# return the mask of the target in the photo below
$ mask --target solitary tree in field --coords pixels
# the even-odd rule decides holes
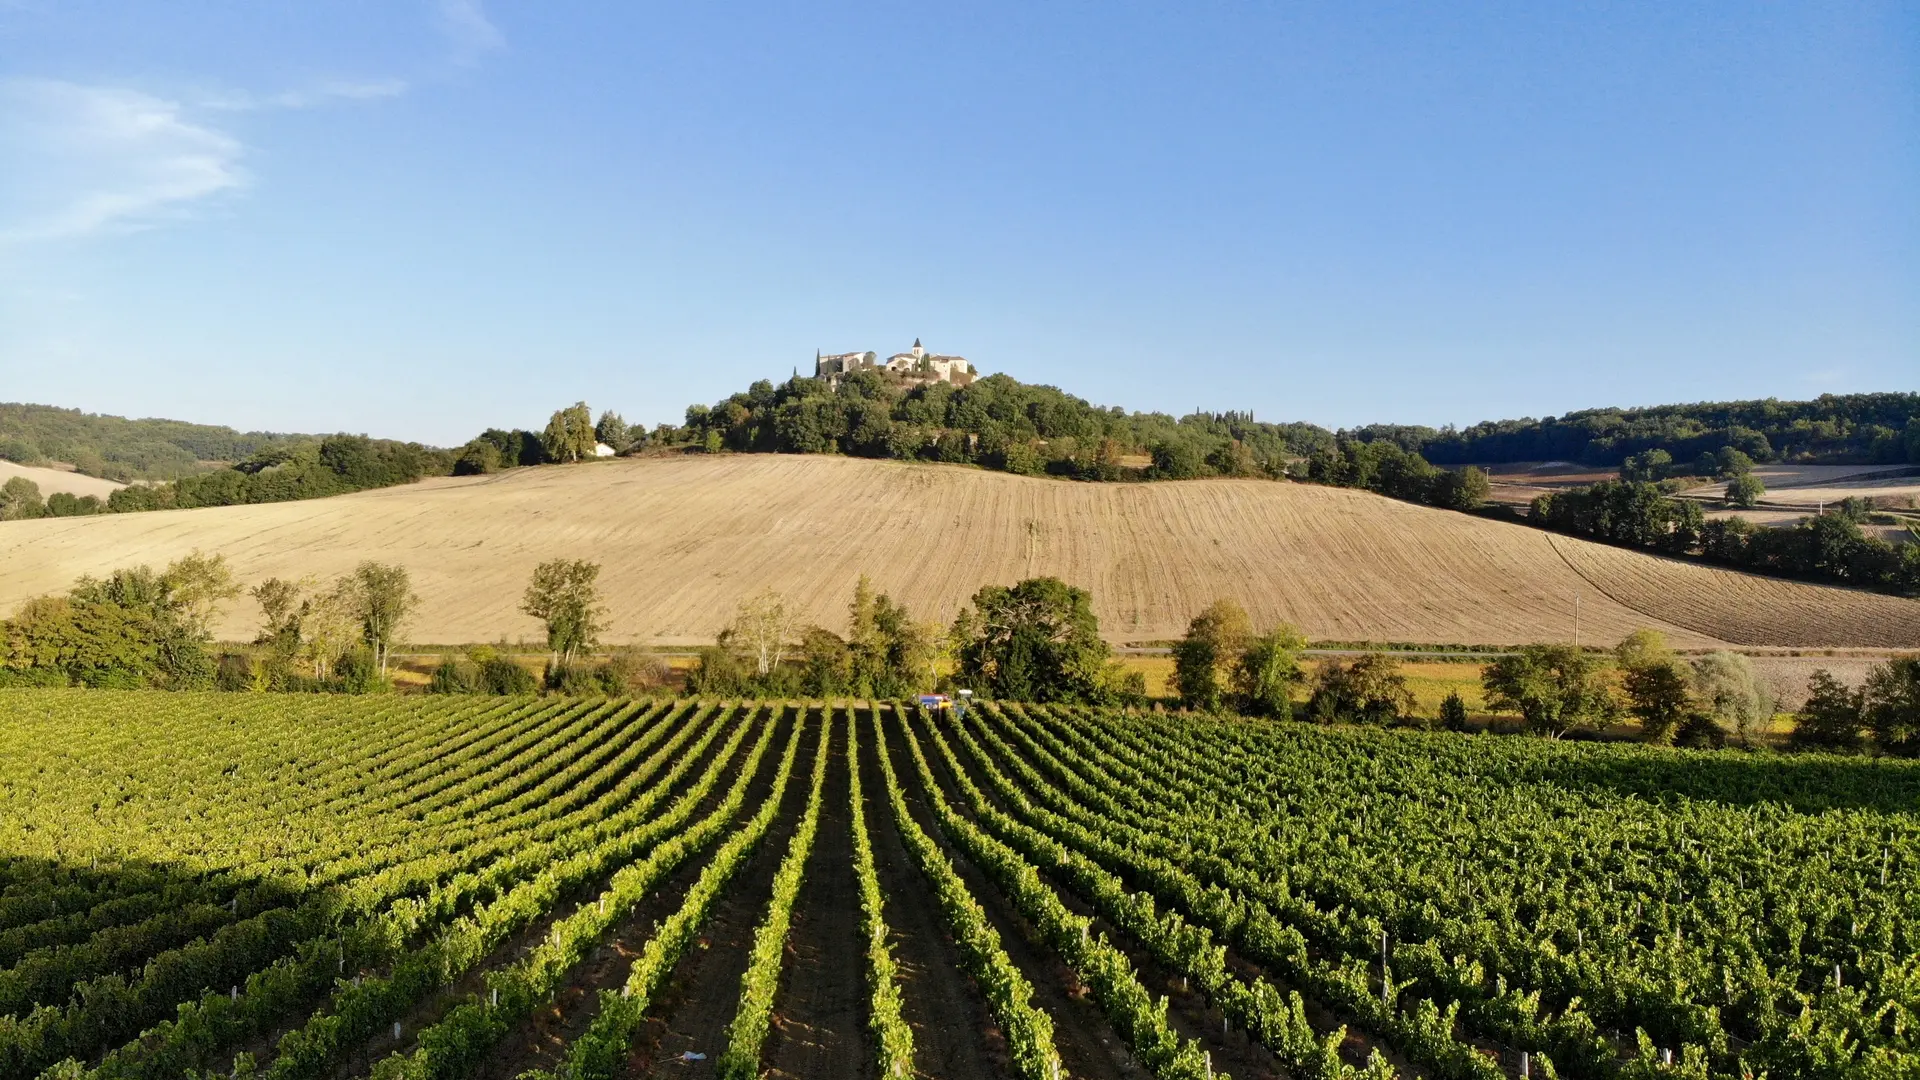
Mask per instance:
[[[386,676],[390,647],[419,602],[411,588],[409,574],[404,567],[368,561],[361,563],[345,581],[346,594],[365,641],[372,651],[381,677]]]
[[[522,611],[545,622],[548,646],[561,669],[570,666],[576,653],[597,644],[605,609],[598,604],[597,577],[601,569],[599,564],[581,560],[556,559],[541,563],[535,570],[523,598]]]
[[[1102,701],[1112,688],[1105,668],[1111,649],[1102,641],[1089,594],[1054,577],[1027,579],[1011,587],[987,585],[974,594],[970,607],[963,609],[952,628],[961,677],[1000,699],[1039,701]]]
[[[1481,679],[1489,707],[1520,713],[1530,730],[1555,738],[1577,728],[1594,727],[1614,718],[1618,707],[1602,679],[1602,662],[1568,644],[1529,645],[1484,667]]]
[[[1173,648],[1175,686],[1184,706],[1194,709],[1218,712],[1225,704],[1228,678],[1245,651],[1253,630],[1246,611],[1230,599],[1218,599],[1191,620],[1186,634]]]
[[[593,458],[597,439],[592,415],[584,400],[571,407],[556,411],[552,416],[541,439],[542,445],[548,460],[556,462],[574,462]]]
[[[1724,498],[1725,505],[1736,508],[1753,508],[1765,493],[1764,483],[1757,477],[1750,473],[1743,473],[1735,476],[1728,482]]]

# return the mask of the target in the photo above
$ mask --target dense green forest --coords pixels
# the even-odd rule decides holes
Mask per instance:
[[[826,380],[798,376],[777,386],[766,379],[713,405],[688,408],[684,426],[659,430],[656,439],[718,451],[814,453],[972,463],[1021,474],[1046,474],[1092,480],[1186,478],[1203,475],[1279,475],[1290,459],[1335,444],[1334,433],[1312,424],[1259,422],[1247,413],[1196,413],[1181,417],[1096,406],[1053,387],[1025,384],[999,373],[961,387],[946,383],[910,383],[879,371],[861,371],[830,385]],[[1152,466],[1128,469],[1124,457],[1152,454]]]
[[[1666,450],[1675,461],[1689,461],[1730,446],[1761,462],[1783,460],[1892,464],[1920,462],[1920,392],[1825,395],[1810,401],[1763,400],[1580,410],[1559,417],[1481,422],[1464,429],[1372,424],[1350,434],[1366,441],[1391,441],[1438,464],[1496,463],[1557,460],[1618,467],[1631,455],[1654,449]]]
[[[125,482],[136,480],[169,480],[211,471],[226,463],[237,462],[273,446],[312,437],[262,432],[243,433],[228,427],[161,419],[132,419],[35,404],[0,403],[0,458],[31,466],[50,461],[70,463],[84,474]]]
[[[1023,384],[1005,375],[988,376],[961,388],[944,383],[914,384],[870,370],[846,377],[835,387],[820,379],[797,377],[777,386],[764,380],[717,403],[688,409],[684,426],[662,430],[665,440],[719,450],[818,453],[970,462],[1014,472],[1105,479],[1280,474],[1292,460],[1340,450],[1344,443],[1389,443],[1439,466],[1556,460],[1618,466],[1633,454],[1662,449],[1679,462],[1733,448],[1757,462],[1796,460],[1844,463],[1920,463],[1920,393],[1831,394],[1807,402],[1757,401],[1582,410],[1558,418],[1488,421],[1463,429],[1378,425],[1334,432],[1312,424],[1257,422],[1250,413],[1195,413],[1180,417],[1097,406],[1052,387]],[[1152,467],[1128,471],[1121,458],[1151,454]]]

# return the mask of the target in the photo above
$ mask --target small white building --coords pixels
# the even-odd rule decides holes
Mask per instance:
[[[615,456],[617,452],[610,446],[604,443],[596,443],[594,449],[594,456],[597,458],[605,458]]]

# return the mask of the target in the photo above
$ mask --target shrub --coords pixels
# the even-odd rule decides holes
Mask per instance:
[[[1470,730],[1467,709],[1463,699],[1457,692],[1450,692],[1440,705],[1438,721],[1441,727],[1448,731],[1463,732]]]
[[[472,666],[452,657],[448,657],[435,668],[427,692],[438,694],[459,694],[472,693],[479,689],[479,673]]]
[[[653,652],[637,648],[615,649],[605,663],[594,672],[604,692],[612,696],[624,696],[645,694],[666,686],[671,679],[671,668],[665,659]]]
[[[479,680],[482,688],[486,693],[498,695],[527,695],[536,692],[537,685],[533,675],[510,658],[496,655],[481,664]]]
[[[488,474],[498,471],[502,465],[502,456],[499,447],[488,441],[477,439],[464,446],[454,463],[453,470],[454,475],[475,475]]]
[[[230,692],[250,691],[254,688],[255,682],[252,659],[244,653],[228,652],[219,655],[214,682],[217,689]]]

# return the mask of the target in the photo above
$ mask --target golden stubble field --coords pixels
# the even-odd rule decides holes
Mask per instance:
[[[63,591],[76,576],[138,562],[161,564],[196,549],[226,554],[242,579],[336,575],[369,558],[409,567],[423,603],[407,637],[434,644],[538,637],[538,624],[517,610],[526,579],[538,561],[561,556],[601,561],[613,641],[710,642],[740,600],[770,585],[787,596],[807,620],[840,631],[851,589],[862,572],[925,618],[947,621],[978,586],[1049,573],[1092,590],[1105,634],[1116,641],[1175,638],[1198,609],[1220,595],[1240,600],[1261,624],[1285,618],[1318,639],[1500,644],[1573,638],[1590,643],[1612,642],[1639,625],[1664,629],[1678,645],[1746,644],[1815,647],[1920,647],[1920,602],[1760,578],[1588,544],[1518,526],[1402,503],[1357,491],[1251,480],[1095,485],[1026,478],[965,468],[827,457],[754,455],[613,461],[454,478],[309,502],[0,523],[0,611],[36,594]],[[259,618],[250,600],[232,604],[219,631],[230,639],[250,638]]]

